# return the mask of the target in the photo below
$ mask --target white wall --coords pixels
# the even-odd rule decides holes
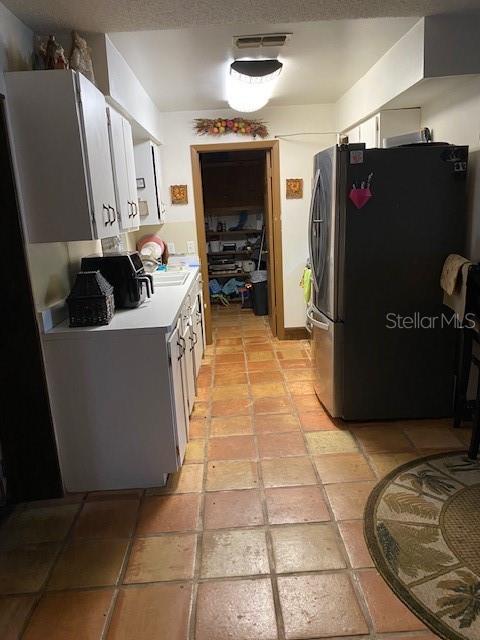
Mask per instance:
[[[0,73],[0,92],[5,94],[5,87],[3,77],[3,71],[15,71],[24,70],[30,68],[31,63],[32,41],[33,33],[9,11],[4,5],[0,3]]]
[[[480,73],[480,49],[478,45],[478,35],[480,31],[480,12],[464,14],[433,15],[422,18],[371,67],[337,102],[337,126],[340,131],[345,131],[382,109],[389,108],[419,107],[435,95],[440,96],[455,89],[458,83],[466,76]]]
[[[113,44],[108,36],[104,34],[97,34],[89,36],[89,43],[92,49],[92,57],[98,88],[106,95],[108,100],[128,117],[138,138],[143,139],[151,138],[158,142],[163,142],[163,127],[162,114],[133,72],[123,57]]]
[[[469,145],[470,149],[468,177],[468,211],[469,221],[468,244],[466,251],[469,257],[474,260],[480,261],[480,78],[470,78],[453,93],[447,93],[442,97],[424,105],[422,109],[422,126],[431,127],[435,141],[444,141],[461,145]]]
[[[281,203],[285,313],[285,327],[305,326],[305,307],[302,290],[299,283],[308,253],[307,229],[314,153],[336,143],[336,135],[322,135],[294,137],[280,140]],[[167,205],[167,219],[169,224],[163,226],[164,236],[168,238],[168,228],[171,222],[191,223],[191,239],[196,239],[190,148],[191,144],[238,142],[253,139],[246,136],[229,135],[216,138],[209,136],[198,136],[193,129],[193,120],[199,117],[212,118],[222,116],[239,116],[234,112],[227,109],[220,111],[178,112],[164,114],[164,144],[161,148],[163,175],[163,191],[167,200],[170,184],[188,184],[189,205]],[[303,132],[331,132],[335,130],[334,105],[310,105],[306,106],[269,107],[251,116],[256,119],[264,120],[268,125],[271,139],[276,135]],[[285,178],[304,178],[304,197],[300,200],[286,200],[285,195]]]
[[[387,103],[423,78],[424,64],[424,19],[421,19],[381,58],[337,101],[337,128],[342,131],[346,130],[378,111]]]

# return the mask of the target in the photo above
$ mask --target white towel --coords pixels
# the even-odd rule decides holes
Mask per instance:
[[[443,290],[450,296],[452,295],[457,287],[459,275],[464,264],[471,264],[469,260],[457,254],[450,254],[446,259],[443,266],[440,280],[440,284]]]
[[[459,321],[463,321],[465,313],[467,283],[469,268],[472,263],[467,259],[456,254],[450,254],[447,258],[444,264],[440,281],[441,286],[444,291],[443,303],[450,308],[455,311]]]

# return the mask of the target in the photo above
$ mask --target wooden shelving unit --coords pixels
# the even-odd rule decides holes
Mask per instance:
[[[220,237],[233,237],[245,235],[261,235],[263,230],[251,229],[240,229],[242,230],[220,231],[206,231],[206,235],[207,239],[211,238]]]
[[[260,212],[261,207],[257,205],[258,206],[235,206],[219,207],[209,208],[205,210],[205,217],[212,216],[237,216],[244,212],[250,215],[254,215]]]
[[[234,271],[218,272],[212,271],[214,272],[209,272],[209,278],[224,277],[243,277],[241,278],[248,276],[248,274],[242,271]]]
[[[250,256],[254,253],[251,251],[222,251],[218,252],[209,252],[207,255],[210,257],[233,256]]]

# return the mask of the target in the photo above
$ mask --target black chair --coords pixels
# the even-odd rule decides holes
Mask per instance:
[[[468,458],[477,459],[480,445],[480,358],[474,353],[474,349],[480,355],[480,265],[472,265],[469,270],[467,285],[465,316],[463,327],[459,332],[457,347],[457,372],[454,399],[454,427],[460,427],[463,421],[473,421],[472,435],[468,453]],[[467,394],[472,364],[477,368],[477,378],[475,400],[468,401]]]

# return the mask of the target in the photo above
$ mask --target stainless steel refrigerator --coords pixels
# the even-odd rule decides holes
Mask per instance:
[[[313,275],[312,303],[307,315],[312,334],[312,355],[315,374],[315,392],[331,416],[357,420],[441,417],[451,415],[454,380],[454,365],[456,330],[452,324],[452,316],[442,304],[443,294],[439,284],[443,264],[448,253],[464,253],[466,223],[465,192],[468,148],[437,143],[382,149],[366,149],[362,144],[337,146],[318,153],[314,159],[314,178],[309,227],[310,257]]]

